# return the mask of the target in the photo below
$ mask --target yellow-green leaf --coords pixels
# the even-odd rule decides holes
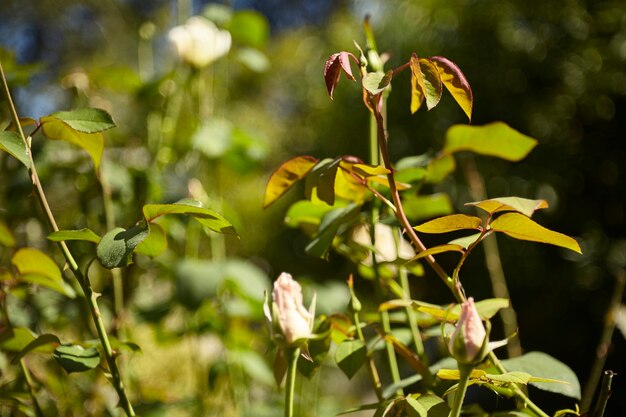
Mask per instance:
[[[448,154],[444,154],[434,159],[427,165],[426,178],[426,182],[433,184],[439,183],[455,170],[456,166],[455,160],[453,156]]]
[[[582,253],[579,244],[572,238],[566,235],[545,228],[522,214],[513,212],[515,213],[505,213],[490,223],[491,230],[504,233],[517,239],[537,242],[550,244],[569,249],[578,253]]]
[[[264,199],[263,208],[267,207],[288,191],[296,182],[305,177],[318,161],[317,159],[310,156],[298,156],[282,164],[271,176],[266,187]]]
[[[462,214],[454,214],[442,217],[424,223],[413,228],[416,230],[423,233],[445,233],[460,230],[470,229],[481,230],[482,220],[475,216],[470,216]]]
[[[547,208],[548,204],[546,200],[534,200],[517,197],[500,197],[497,198],[475,202],[466,203],[466,205],[471,205],[480,208],[490,214],[503,211],[516,211],[521,213],[531,218],[535,211],[540,209]]]
[[[226,234],[232,234],[237,235],[236,230],[230,222],[220,214],[208,208],[201,207],[197,201],[189,199],[185,199],[172,204],[148,204],[143,206],[143,211],[144,217],[147,222],[151,222],[164,215],[173,214],[177,214],[190,215],[203,225],[216,232]]]
[[[376,176],[389,174],[390,170],[382,166],[377,165],[373,165],[361,164],[357,163],[352,165],[352,168],[355,173],[363,177]]]
[[[79,240],[84,241],[88,241],[98,244],[101,238],[91,230],[87,228],[84,228],[79,230],[62,230],[50,233],[47,237],[49,240],[57,242],[62,241]]]
[[[411,262],[432,255],[447,252],[454,251],[463,253],[465,248],[461,246],[456,244],[443,244],[445,245],[440,245],[432,247],[419,253],[409,261]]]
[[[436,68],[438,71],[442,82],[467,116],[470,121],[472,116],[473,98],[473,94],[470,86],[465,76],[456,64],[446,58],[439,56],[434,56],[429,58],[428,58]]]
[[[411,101],[410,105],[411,113],[415,113],[421,106],[425,98],[426,94],[426,86],[424,80],[424,76],[421,69],[420,65],[420,61],[415,53],[413,54],[410,60],[411,78]]]
[[[28,168],[30,168],[30,161],[28,153],[23,141],[17,133],[10,131],[2,131],[0,134],[0,149],[7,152],[17,159]]]
[[[151,257],[156,257],[165,251],[169,247],[164,229],[158,223],[149,223],[149,233],[147,237],[136,246],[135,252]]]
[[[11,232],[4,222],[0,221],[0,245],[2,245],[6,247],[14,247],[16,243],[15,239],[12,234]]]
[[[449,154],[461,151],[470,151],[478,154],[497,157],[511,161],[518,161],[524,158],[537,144],[536,140],[519,132],[502,122],[495,122],[483,126],[455,125],[448,129],[446,133],[445,144],[443,150],[444,153]]]
[[[21,248],[12,257],[11,262],[19,272],[18,280],[24,282],[41,285],[72,298],[76,295],[73,290],[63,280],[60,269],[54,261],[50,257],[40,250],[32,248]]]
[[[460,370],[445,369],[441,369],[437,372],[436,376],[441,379],[446,380],[460,380]],[[479,379],[483,377],[488,374],[483,370],[475,369],[471,371],[470,378],[473,379]]]
[[[435,64],[428,59],[422,58],[419,60],[422,72],[425,88],[425,97],[428,110],[430,110],[438,104],[442,96],[442,82],[440,74]]]
[[[86,151],[91,157],[94,162],[96,170],[99,168],[104,146],[104,138],[101,132],[91,133],[87,133],[76,130],[63,121],[52,116],[46,116],[41,119],[43,133],[49,138],[55,140],[62,140],[80,147]]]

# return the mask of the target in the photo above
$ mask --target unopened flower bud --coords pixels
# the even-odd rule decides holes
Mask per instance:
[[[487,332],[475,306],[473,298],[469,297],[461,306],[461,314],[455,329],[449,341],[448,347],[451,354],[459,363],[466,364],[476,363],[482,360],[488,351],[486,347]]]
[[[303,299],[301,287],[288,273],[282,273],[275,282],[272,295],[273,301],[273,316],[278,323],[280,331],[284,337],[285,341],[288,345],[292,345],[303,339],[307,339],[311,337],[314,318],[314,300],[309,311],[303,307]]]

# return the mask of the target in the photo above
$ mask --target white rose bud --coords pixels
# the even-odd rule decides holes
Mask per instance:
[[[205,67],[228,53],[231,46],[231,34],[226,30],[220,30],[212,21],[200,16],[193,16],[183,25],[172,28],[168,34],[168,38],[175,48],[180,58],[184,61],[197,68]]]
[[[275,316],[283,336],[288,345],[293,345],[302,340],[311,337],[314,318],[314,300],[309,311],[304,308],[301,286],[294,280],[290,274],[284,272],[275,280],[272,294]]]
[[[455,329],[450,339],[448,347],[451,354],[459,363],[470,364],[481,361],[485,356],[488,351],[486,347],[487,332],[475,306],[473,298],[469,297],[461,306],[461,314]]]

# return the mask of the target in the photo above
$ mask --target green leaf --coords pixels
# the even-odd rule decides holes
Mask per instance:
[[[319,162],[310,172],[306,179],[305,188],[305,192],[308,198],[312,198],[314,191],[319,199],[332,206],[335,201],[335,181],[338,169],[341,163],[341,158],[332,159],[328,158]]]
[[[444,153],[449,154],[461,151],[470,151],[478,154],[497,157],[511,161],[518,161],[524,158],[537,144],[536,140],[513,129],[503,122],[495,122],[483,126],[455,125],[448,129],[443,150]]]
[[[459,245],[455,244],[446,244],[444,245],[440,245],[429,248],[419,253],[408,262],[412,262],[425,257],[437,254],[442,253],[453,251],[459,252],[463,253],[465,248]]]
[[[317,164],[318,160],[310,156],[298,156],[284,163],[271,175],[265,190],[263,208],[267,207],[288,191],[295,183],[306,176],[313,167]]]
[[[361,367],[364,363],[366,358],[366,346],[358,339],[356,340],[348,340],[339,344],[335,353],[335,360],[340,368],[349,379],[351,379]]]
[[[548,208],[548,203],[544,200],[533,200],[517,197],[501,197],[482,201],[466,203],[465,205],[469,205],[478,207],[490,214],[503,211],[516,211],[521,213],[531,218],[535,211],[539,209]]]
[[[449,244],[458,245],[466,249],[472,244],[481,236],[481,233],[477,233],[470,235],[455,239],[447,243]]]
[[[372,165],[356,163],[352,165],[354,172],[363,177],[375,176],[380,175],[385,175],[391,171],[383,166],[376,165]]]
[[[0,245],[2,245],[6,247],[14,247],[16,243],[14,236],[4,222],[0,221]]]
[[[410,220],[418,220],[451,214],[453,211],[453,206],[449,195],[445,193],[434,193],[436,194],[424,195],[407,195],[403,197],[403,206],[405,213]]]
[[[39,336],[34,340],[29,343],[12,359],[11,363],[16,364],[22,358],[27,354],[32,351],[42,351],[42,347],[49,345],[56,345],[60,344],[60,340],[56,335],[52,334],[44,334]]]
[[[454,214],[442,217],[424,223],[413,228],[416,230],[423,233],[430,233],[435,234],[440,233],[444,233],[461,230],[470,229],[481,230],[482,220],[478,217],[461,214]]]
[[[55,261],[43,252],[37,249],[31,248],[21,248],[12,256],[11,263],[15,266],[19,273],[18,280],[22,282],[26,282],[41,285],[60,293],[68,297],[73,298],[75,294],[72,288],[64,282],[60,270]]]
[[[510,306],[510,300],[503,298],[493,298],[481,300],[475,303],[476,310],[477,310],[481,319],[486,320],[490,319],[497,314],[499,310],[511,307]],[[457,305],[452,311],[460,316],[461,309],[460,305]]]
[[[85,133],[74,129],[63,121],[51,116],[48,116],[41,119],[43,134],[49,138],[55,140],[62,140],[78,146],[86,151],[90,156],[94,162],[96,171],[99,167],[104,147],[104,139],[101,132],[93,133]]]
[[[324,215],[314,239],[306,246],[305,250],[310,256],[319,257],[324,257],[332,243],[335,236],[342,227],[348,227],[356,217],[359,211],[359,206],[352,203],[350,205],[330,211]]]
[[[157,223],[149,223],[149,235],[135,248],[135,252],[154,258],[164,252],[169,247],[164,229]]]
[[[504,233],[517,239],[523,240],[550,244],[569,249],[578,253],[582,253],[579,244],[572,238],[563,234],[545,228],[522,214],[513,212],[515,213],[505,213],[490,223],[490,228],[495,231]]]
[[[24,327],[20,327],[6,328],[5,326],[0,334],[0,347],[4,350],[11,352],[19,352],[36,339],[36,335],[29,329]]]
[[[288,210],[285,216],[285,223],[290,227],[296,227],[304,225],[309,225],[318,226],[325,214],[334,209],[333,207],[326,204],[315,203],[308,200],[300,200],[293,204]]]
[[[438,104],[442,96],[442,82],[441,77],[437,68],[429,59],[422,58],[419,60],[425,87],[425,97],[428,110],[430,110]]]
[[[457,65],[446,58],[439,56],[434,56],[427,59],[436,67],[443,84],[447,89],[465,113],[470,121],[472,116],[473,98],[473,94],[470,86],[466,78]]]
[[[260,13],[252,10],[242,10],[234,13],[228,28],[234,41],[245,46],[250,46],[259,49],[264,48],[269,38],[270,30],[269,23],[266,17]]]
[[[47,117],[52,117],[62,121],[74,130],[83,133],[95,133],[105,131],[116,126],[110,114],[101,109],[95,108],[84,108],[75,110],[58,112],[46,117],[42,118],[42,124]]]
[[[0,150],[4,150],[17,159],[24,165],[28,168],[30,168],[30,161],[29,157],[28,152],[20,136],[16,132],[8,131],[2,131],[0,134]]]
[[[363,88],[373,95],[376,95],[380,93],[389,86],[391,79],[392,75],[392,71],[386,73],[378,72],[370,72],[365,75],[362,80]]]
[[[92,242],[96,244],[100,242],[100,237],[91,230],[87,228],[84,228],[79,230],[62,230],[50,233],[47,237],[47,239],[55,242],[76,240]]]
[[[321,366],[323,361],[326,357],[330,348],[331,337],[324,337],[322,338],[309,340],[307,346],[309,354],[312,360],[299,360],[297,363],[298,371],[304,376],[310,379]]]
[[[579,400],[581,399],[581,391],[580,384],[576,375],[568,366],[553,357],[542,352],[528,352],[522,356],[510,359],[502,360],[502,364],[507,370],[525,372],[529,374],[534,378],[545,378],[554,379],[565,382],[567,384],[557,383],[558,384],[529,380],[530,384],[542,390],[560,394]]]
[[[450,413],[450,408],[444,400],[433,394],[411,394],[405,398],[407,409],[407,417],[447,417]]]
[[[205,120],[193,135],[192,139],[193,148],[198,150],[209,158],[218,158],[222,157],[232,148],[233,142],[233,125],[230,121],[223,118],[214,117]]]
[[[438,183],[442,181],[451,173],[456,169],[456,164],[455,160],[453,156],[448,154],[444,154],[429,162],[426,168],[426,181],[429,183],[434,184]]]
[[[232,224],[222,216],[216,212],[207,208],[201,207],[198,201],[187,199],[172,204],[148,204],[143,206],[143,213],[146,221],[150,223],[159,217],[169,214],[180,214],[189,215],[206,227],[216,232],[226,234],[231,234],[238,235]]]
[[[82,372],[90,370],[98,366],[100,362],[99,354],[96,348],[91,348],[85,349],[79,345],[63,345],[56,348],[53,354],[53,357],[56,361],[68,374],[74,372]]]
[[[148,236],[148,227],[146,222],[141,223],[127,230],[120,227],[115,228],[107,232],[100,241],[96,249],[97,258],[104,268],[110,269],[124,267],[132,263],[132,255],[137,245],[143,241]]]

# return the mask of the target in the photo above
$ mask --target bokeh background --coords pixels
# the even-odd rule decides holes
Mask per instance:
[[[343,282],[355,266],[332,253],[328,260],[311,259],[304,252],[308,237],[282,222],[289,204],[303,196],[298,188],[267,210],[261,210],[264,186],[271,172],[286,159],[303,153],[321,158],[346,154],[367,159],[368,115],[361,104],[358,85],[342,78],[332,102],[328,99],[321,73],[329,54],[341,50],[354,51],[353,40],[363,43],[362,19],[369,13],[380,51],[390,53],[389,68],[406,61],[413,51],[421,56],[444,55],[458,64],[474,89],[473,125],[501,120],[540,142],[526,160],[514,164],[483,157],[475,161],[490,197],[514,195],[549,200],[550,208],[536,215],[542,225],[577,238],[584,252],[580,257],[553,247],[499,238],[502,262],[519,323],[519,335],[524,351],[542,350],[570,365],[583,383],[588,379],[619,273],[626,265],[626,122],[626,4],[622,1],[549,0],[293,1],[234,1],[219,5],[235,11],[254,10],[251,29],[234,36],[230,55],[211,66],[211,84],[197,94],[210,96],[212,115],[227,121],[234,136],[210,155],[200,171],[193,171],[196,151],[187,145],[197,126],[184,118],[191,107],[184,100],[174,128],[153,115],[164,111],[165,98],[177,96],[167,87],[183,88],[173,71],[180,70],[167,39],[168,30],[211,5],[208,1],[176,0],[37,1],[3,0],[0,12],[0,44],[3,65],[12,83],[21,115],[36,118],[61,110],[84,105],[106,108],[119,125],[107,135],[104,165],[113,190],[117,224],[128,227],[136,220],[143,202],[171,202],[188,195],[190,178],[200,179],[210,197],[218,198],[226,216],[233,219],[242,237],[225,239],[225,253],[258,275],[258,288],[268,288],[270,279],[287,270],[319,290],[330,308],[342,308],[347,299]],[[219,335],[229,334],[233,346],[245,346],[246,331],[236,336],[238,317],[234,312],[223,326],[199,319],[203,299],[188,301],[200,290],[180,284],[176,271],[167,270],[168,254],[159,267],[144,274],[130,275],[127,295],[140,322],[160,322],[176,302],[195,311],[177,338],[189,331],[206,334],[206,325]],[[103,223],[103,213],[94,206],[101,192],[87,161],[68,148],[55,148],[40,144],[44,184],[64,227]],[[409,77],[405,75],[407,88],[395,88],[389,102],[389,129],[392,160],[438,150],[448,127],[466,119],[448,95],[434,111],[409,114]],[[32,244],[46,234],[21,199],[29,194],[28,179],[2,155],[0,175],[0,216],[10,222],[23,241]],[[618,371],[608,415],[625,415],[626,339],[618,328],[611,339],[605,368]],[[478,254],[467,264],[465,288],[479,299],[489,297],[491,292],[482,256]],[[462,171],[432,189],[449,193],[456,211],[466,212],[465,203],[472,200]],[[413,280],[415,297],[442,303],[451,301],[433,273]],[[168,129],[170,149],[156,157],[167,169],[157,178],[151,169],[147,142],[157,129]],[[184,226],[171,247],[184,249]],[[163,291],[162,304],[146,300]],[[155,363],[143,369],[158,379]],[[219,19],[221,9],[213,7],[210,15]]]

